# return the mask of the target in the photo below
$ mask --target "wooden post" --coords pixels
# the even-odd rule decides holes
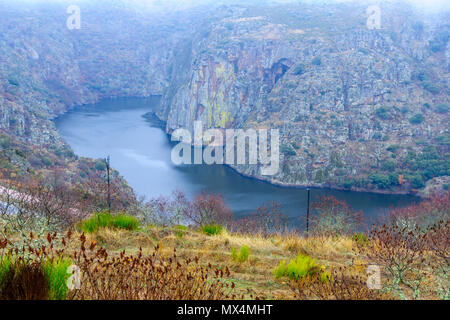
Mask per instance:
[[[310,188],[307,188],[307,208],[306,225],[307,234],[309,237],[309,222],[310,206]]]
[[[110,156],[108,156],[105,160],[106,167],[107,171],[107,197],[108,211],[111,212],[111,202],[110,185]]]

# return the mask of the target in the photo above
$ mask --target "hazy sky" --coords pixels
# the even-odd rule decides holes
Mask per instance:
[[[275,3],[296,3],[300,2],[307,3],[341,3],[356,2],[360,3],[364,2],[368,4],[382,4],[388,2],[403,2],[412,4],[419,8],[434,12],[450,10],[450,0],[265,0]],[[250,1],[253,3],[259,3],[255,0],[121,0],[124,2],[131,4],[133,3],[151,7],[161,7],[165,5],[180,7],[186,7],[197,4],[214,3],[220,2],[221,3],[244,3]],[[1,3],[40,2],[58,2],[72,4],[81,3],[87,1],[92,3],[97,0],[0,0]]]
[[[425,7],[430,9],[439,10],[446,9],[450,8],[450,0],[371,0],[363,0],[366,2],[374,4],[386,2],[397,2],[401,1],[409,3],[419,7]],[[158,3],[168,3],[181,2],[185,4],[194,4],[200,2],[213,2],[215,1],[201,0],[127,0],[125,1],[134,2],[151,4]],[[271,2],[286,3],[296,3],[300,2],[311,3],[326,2],[324,3],[335,2],[357,2],[361,3],[361,0],[271,0]],[[233,0],[226,1],[223,0],[219,2],[234,2],[245,3],[246,0],[237,1]]]

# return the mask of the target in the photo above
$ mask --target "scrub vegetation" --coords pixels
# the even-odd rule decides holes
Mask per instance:
[[[69,213],[64,198],[53,197],[47,206],[55,209],[49,223],[44,210],[38,210],[22,192],[26,187],[22,185],[13,190],[1,189],[2,207],[0,222],[0,299],[265,299],[449,299],[449,268],[448,264],[450,227],[449,219],[450,197],[447,191],[426,201],[403,208],[392,208],[375,227],[365,225],[361,214],[351,209],[347,204],[332,197],[321,198],[312,204],[309,234],[288,226],[279,203],[264,204],[249,217],[236,219],[218,194],[203,193],[191,201],[178,191],[170,197],[137,202],[127,208],[108,211],[104,208],[92,214],[78,212],[70,223],[62,223]],[[379,266],[381,278],[381,289],[368,289],[368,266]],[[79,269],[80,286],[68,289],[67,282],[74,283],[73,264]]]

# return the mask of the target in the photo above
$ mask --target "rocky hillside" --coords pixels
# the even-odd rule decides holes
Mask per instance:
[[[104,97],[162,95],[162,104],[156,114],[167,123],[167,133],[179,127],[192,128],[194,120],[202,120],[206,128],[279,128],[281,135],[282,164],[278,175],[269,178],[271,182],[286,185],[309,185],[383,192],[407,192],[424,187],[427,181],[439,176],[450,176],[449,90],[450,50],[448,42],[450,34],[449,15],[423,16],[407,6],[382,6],[382,29],[369,31],[366,26],[366,5],[317,5],[287,4],[198,6],[169,11],[138,9],[116,1],[106,8],[87,4],[82,5],[82,26],[80,30],[69,30],[65,27],[66,7],[61,5],[21,8],[2,3],[0,29],[0,127],[4,135],[18,139],[26,146],[37,146],[51,161],[39,166],[52,166],[56,160],[54,149],[69,150],[58,137],[51,119],[75,105],[94,102]],[[19,160],[2,146],[2,167],[19,162],[23,168],[36,167],[26,156]],[[236,170],[246,175],[264,179],[258,166],[236,166]],[[67,162],[71,157],[60,156]]]
[[[161,95],[168,82],[166,69],[170,66],[169,60],[178,38],[183,38],[183,32],[172,32],[175,21],[166,20],[161,16],[152,15],[151,23],[147,22],[148,16],[143,16],[119,2],[107,6],[100,4],[84,4],[82,12],[82,29],[70,31],[66,26],[66,6],[59,4],[41,6],[23,5],[1,2],[0,41],[0,105],[1,161],[2,173],[5,177],[23,175],[30,171],[50,169],[56,166],[72,167],[78,159],[59,137],[52,119],[76,105],[93,103],[105,97]],[[163,22],[163,27],[155,27]]]
[[[448,154],[449,66],[450,49],[448,43],[450,28],[438,21],[425,21],[410,9],[386,7],[381,30],[367,30],[365,6],[293,6],[229,8],[224,19],[212,22],[207,35],[193,42],[188,62],[179,62],[189,65],[182,81],[173,82],[166,94],[162,114],[167,120],[167,132],[179,127],[192,127],[193,120],[201,120],[209,127],[278,128],[282,136],[282,170],[269,181],[286,185],[309,185],[393,192],[405,192],[415,188],[422,188],[426,180],[438,175],[448,175],[450,167]],[[265,179],[257,166],[236,166],[237,170],[244,174]]]

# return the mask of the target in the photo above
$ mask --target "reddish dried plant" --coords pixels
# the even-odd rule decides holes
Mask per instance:
[[[264,237],[271,236],[275,234],[284,234],[289,232],[287,217],[282,213],[282,205],[274,201],[268,204],[264,204],[257,208],[256,212],[252,212],[250,215],[236,220],[227,227],[232,231],[243,234],[257,234]]]
[[[303,300],[317,299],[324,300],[381,300],[392,299],[389,295],[381,292],[380,290],[367,288],[368,287],[364,278],[358,275],[349,275],[344,268],[337,268],[331,272],[326,281],[317,276],[310,276],[290,283],[290,288],[293,292],[295,298]]]
[[[429,255],[428,265],[431,269],[437,285],[435,290],[439,297],[446,300],[450,299],[450,221],[440,221],[440,222],[431,227],[427,232],[425,236],[425,246]]]
[[[332,196],[321,196],[319,200],[313,203],[312,207],[314,211],[310,218],[310,229],[312,234],[317,235],[325,235],[329,236],[346,235],[351,234],[359,230],[363,224],[363,215],[361,211],[355,211],[351,209],[345,201],[341,201]]]
[[[184,223],[184,213],[190,205],[190,203],[185,194],[179,191],[174,191],[170,197],[161,196],[157,198],[152,199],[146,203],[143,200],[137,209],[137,216],[141,217],[144,222],[167,227]]]
[[[225,226],[229,224],[233,221],[233,213],[231,209],[226,205],[221,195],[217,194],[202,192],[199,196],[196,197],[194,201],[187,206],[183,211],[184,215],[187,219],[190,222],[197,226],[202,226],[216,224]]]
[[[418,227],[412,232],[405,227],[401,228],[396,225],[383,225],[373,229],[370,234],[369,241],[366,245],[360,247],[360,252],[367,257],[369,264],[378,265],[387,273],[388,280],[385,285],[385,289],[395,294],[402,299],[406,299],[410,298],[419,299],[426,279],[426,273],[424,269],[425,263],[425,236],[421,234]]]
[[[391,208],[384,219],[384,223],[396,225],[402,228],[406,227],[410,230],[414,230],[417,225],[422,231],[426,231],[426,229],[436,224],[441,220],[448,221],[450,216],[450,194],[448,191],[447,193],[434,195],[428,200],[401,208]]]
[[[158,245],[152,254],[144,255],[141,248],[137,254],[128,255],[124,251],[117,255],[112,255],[104,248],[100,247],[94,242],[88,243],[84,234],[75,240],[70,230],[65,236],[59,238],[56,233],[47,235],[46,244],[34,247],[30,246],[21,250],[11,247],[9,241],[5,239],[0,240],[0,259],[6,255],[11,255],[27,261],[29,266],[47,261],[54,261],[63,258],[67,258],[81,270],[81,287],[69,293],[68,299],[122,300],[166,300],[239,299],[244,297],[234,294],[235,284],[227,279],[231,274],[227,267],[219,269],[210,265],[202,266],[198,257],[183,259],[178,257],[175,249],[169,257],[162,253]],[[34,238],[34,234],[30,234],[30,238]]]

